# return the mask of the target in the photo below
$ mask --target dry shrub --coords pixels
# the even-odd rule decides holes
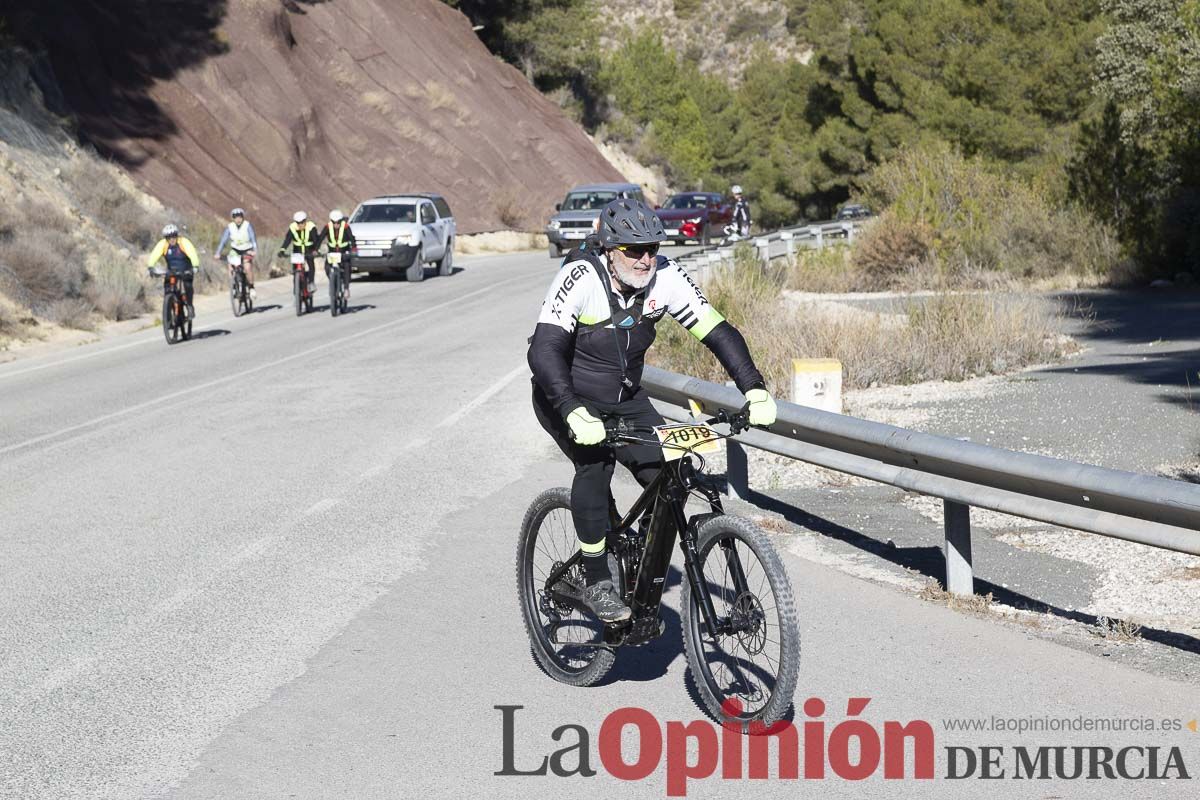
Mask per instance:
[[[1062,275],[1103,276],[1116,267],[1121,257],[1120,247],[1112,233],[1094,218],[1077,208],[1060,206],[1040,191],[979,158],[967,159],[944,142],[902,150],[895,158],[876,167],[864,180],[862,200],[875,207],[888,209],[894,218],[876,238],[864,231],[863,244],[874,247],[873,263],[882,267],[902,256],[914,237],[902,234],[898,225],[922,226],[929,235],[929,249],[950,285],[963,285],[962,277],[995,271],[1024,279],[1044,279]],[[889,243],[899,248],[895,258],[889,257],[883,245]]]
[[[17,235],[0,244],[0,265],[6,276],[5,287],[8,294],[20,303],[39,311],[49,303],[64,298],[80,298],[88,278],[84,262],[84,250],[70,234],[52,230],[21,230]]]
[[[147,250],[156,242],[166,219],[164,214],[146,209],[138,199],[121,185],[113,169],[94,157],[81,157],[63,171],[63,177],[79,206],[97,222],[138,249]]]
[[[65,298],[54,301],[45,306],[41,313],[49,320],[63,327],[89,331],[95,329],[95,321],[90,303],[82,298]]]
[[[425,97],[430,109],[435,111],[442,109],[456,109],[458,105],[458,101],[456,96],[453,91],[437,81],[431,81],[425,85]]]
[[[804,249],[799,251],[788,265],[786,288],[807,292],[838,293],[858,290],[862,284],[861,276],[851,259],[852,249],[842,245],[832,245],[818,249]]]
[[[61,233],[69,233],[79,228],[79,223],[60,208],[50,202],[26,198],[17,205],[18,220],[17,227],[21,225],[51,230]]]
[[[138,316],[148,309],[148,281],[136,266],[127,262],[111,259],[107,259],[100,262],[87,289],[87,296],[97,312],[107,319],[120,321]]]
[[[1060,315],[1054,304],[1032,295],[1002,294],[942,293],[910,303],[906,314],[881,314],[831,302],[791,304],[780,293],[788,273],[775,268],[764,269],[747,249],[737,256],[734,267],[716,271],[703,287],[712,304],[743,333],[758,366],[775,392],[790,392],[793,358],[837,358],[843,363],[845,387],[861,388],[874,384],[904,384],[932,380],[959,380],[974,376],[1012,371],[1032,363],[1043,363],[1063,357],[1075,344],[1058,333]],[[658,344],[650,356],[655,365],[719,383],[729,379],[712,354],[677,325],[660,325]]]
[[[905,221],[889,210],[884,212],[862,230],[853,249],[853,264],[861,273],[861,289],[870,291],[891,289],[908,282],[902,277],[921,269],[930,257],[934,242],[934,233],[930,225],[920,220]]]
[[[519,230],[524,226],[529,214],[529,209],[524,199],[518,193],[511,189],[502,189],[492,194],[492,200],[499,222],[507,229]]]

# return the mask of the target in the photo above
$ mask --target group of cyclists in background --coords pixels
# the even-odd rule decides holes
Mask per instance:
[[[277,253],[278,257],[290,257],[293,269],[304,273],[304,288],[310,301],[315,289],[315,260],[324,246],[326,278],[331,278],[331,270],[338,270],[343,303],[349,296],[351,261],[350,255],[355,243],[355,236],[342,210],[334,209],[329,214],[327,223],[319,228],[304,211],[296,212],[285,233]],[[182,284],[186,321],[194,320],[194,277],[201,265],[199,254],[193,242],[172,222],[162,229],[161,238],[151,252],[147,264],[154,276],[164,278],[164,291],[176,280]],[[243,208],[238,207],[231,210],[230,219],[214,251],[214,261],[227,261],[231,286],[243,285],[251,301],[256,297],[254,264],[259,246],[253,226],[247,219]],[[157,269],[160,262],[165,262],[165,270]]]

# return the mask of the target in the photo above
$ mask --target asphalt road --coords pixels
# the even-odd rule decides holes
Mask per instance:
[[[641,781],[618,781],[600,764],[596,743],[605,716],[624,705],[645,708],[659,721],[703,719],[687,691],[677,612],[678,578],[667,594],[667,635],[645,648],[622,652],[612,681],[588,690],[558,685],[539,672],[529,655],[517,608],[512,568],[516,533],[525,506],[542,488],[569,481],[569,468],[533,420],[523,351],[553,266],[543,254],[461,258],[457,275],[425,282],[355,282],[351,315],[294,318],[282,286],[263,291],[260,314],[199,320],[200,339],[168,349],[157,330],[0,367],[0,721],[0,794],[16,798],[656,797],[665,795],[666,769],[661,764]],[[936,737],[936,780],[848,780],[833,775],[804,782],[830,797],[1193,797],[1188,780],[1012,780],[1014,745],[1178,746],[1190,775],[1200,774],[1200,734],[1188,732],[949,732],[947,718],[1052,716],[1187,720],[1200,716],[1200,695],[1193,684],[1166,679],[909,597],[802,556],[777,534],[800,606],[803,655],[797,699],[822,698],[828,731],[845,720],[848,697],[872,698],[862,718],[881,731],[885,721],[928,720]],[[587,732],[593,777],[503,776],[503,706],[517,706],[512,743],[514,767],[527,770],[580,735],[576,728],[551,738],[558,725],[575,724]],[[951,747],[1005,746],[1006,780],[944,779]],[[713,778],[689,784],[692,796],[793,797],[806,789],[792,781]],[[626,733],[626,759],[635,759],[637,737]]]

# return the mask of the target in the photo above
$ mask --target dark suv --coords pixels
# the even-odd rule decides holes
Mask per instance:
[[[620,198],[632,198],[645,201],[641,187],[631,183],[598,183],[580,185],[570,189],[563,201],[555,205],[556,212],[549,221],[546,231],[549,242],[549,253],[552,258],[560,258],[563,252],[579,245],[593,230],[600,211],[608,202]]]
[[[720,193],[704,192],[686,192],[672,195],[662,207],[656,207],[656,212],[662,221],[667,237],[680,245],[687,240],[695,240],[706,246],[714,235],[719,237],[724,226],[733,220],[733,206]]]
[[[863,219],[871,217],[872,213],[866,206],[858,204],[848,204],[843,206],[837,213],[835,217],[835,221],[841,221]]]

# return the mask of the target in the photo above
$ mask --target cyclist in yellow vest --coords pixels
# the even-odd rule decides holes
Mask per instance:
[[[251,298],[256,296],[254,281],[254,259],[256,255],[257,243],[253,226],[246,220],[244,210],[239,207],[231,210],[231,222],[224,231],[214,253],[214,260],[221,261],[223,248],[228,244],[231,253],[237,253],[241,255],[245,275]],[[232,277],[233,265],[229,269]]]
[[[351,251],[356,242],[350,226],[343,213],[337,209],[330,211],[328,223],[321,230],[318,244],[324,244],[329,252],[337,252],[341,254],[341,267],[343,271],[343,285],[348,299],[350,290],[351,278]],[[328,260],[326,260],[325,270],[328,279],[330,271]]]
[[[315,292],[315,257],[319,243],[320,235],[318,228],[307,216],[306,212],[298,210],[293,217],[293,221],[289,226],[277,255],[283,257],[298,253],[303,255],[306,265],[305,270],[310,292]]]

